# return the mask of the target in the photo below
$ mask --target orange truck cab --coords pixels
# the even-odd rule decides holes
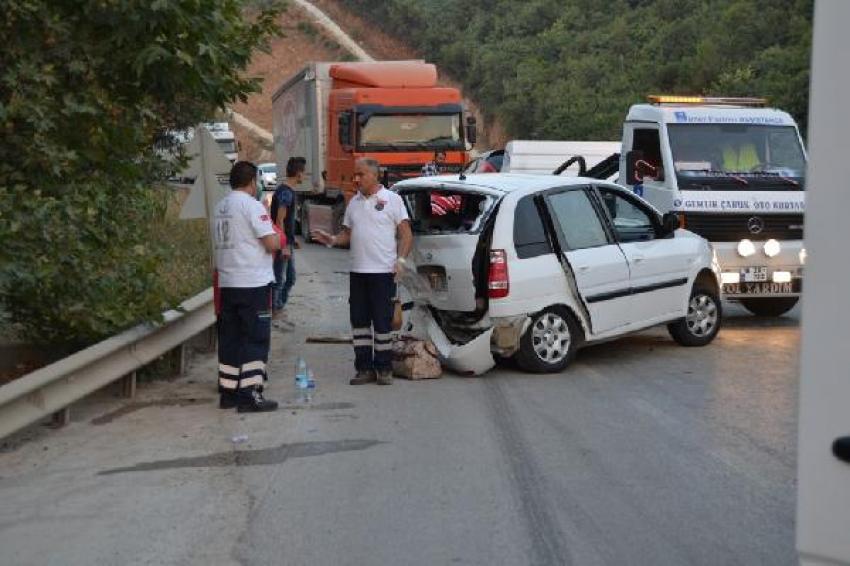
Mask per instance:
[[[290,156],[306,157],[307,167],[304,182],[295,189],[298,199],[298,217],[302,233],[308,240],[310,229],[321,228],[334,233],[339,230],[345,207],[356,189],[354,185],[354,163],[359,157],[374,158],[383,167],[382,181],[388,186],[406,178],[420,176],[424,165],[433,160],[437,151],[446,155],[441,167],[444,172],[459,172],[468,159],[468,152],[475,140],[475,120],[466,116],[458,89],[437,86],[437,71],[435,65],[419,61],[384,61],[363,63],[312,63],[284,83],[273,96],[274,143],[280,180],[285,174],[285,165]]]

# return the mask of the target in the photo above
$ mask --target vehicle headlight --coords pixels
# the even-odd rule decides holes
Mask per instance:
[[[737,249],[738,253],[743,257],[748,257],[752,255],[756,252],[755,246],[751,240],[747,239],[743,239],[738,243]]]
[[[770,239],[765,242],[763,249],[765,254],[769,257],[774,257],[780,253],[781,249],[781,245],[776,239]]]
[[[799,260],[801,265],[805,265],[807,257],[807,253],[805,248],[802,248],[799,253]]]

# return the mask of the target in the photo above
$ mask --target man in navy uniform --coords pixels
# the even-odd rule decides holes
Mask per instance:
[[[348,204],[344,217],[342,233],[333,236],[319,229],[312,234],[315,239],[329,246],[350,246],[351,265],[350,274],[350,319],[352,327],[356,375],[349,381],[352,386],[376,381],[382,385],[392,384],[392,322],[396,289],[395,276],[412,246],[412,234],[406,208],[401,197],[383,187],[379,182],[379,165],[374,159],[362,158],[355,163],[355,181],[358,191]]]
[[[215,254],[220,292],[220,312],[218,318],[218,341],[220,407],[224,409],[236,407],[239,412],[262,412],[276,410],[277,402],[265,399],[262,393],[267,374],[266,367],[269,349],[271,321],[271,295],[274,276],[272,265],[274,254],[286,245],[283,237],[275,231],[268,213],[263,205],[257,200],[257,167],[249,162],[241,161],[234,164],[230,173],[231,193],[219,202],[215,210],[214,223]]]

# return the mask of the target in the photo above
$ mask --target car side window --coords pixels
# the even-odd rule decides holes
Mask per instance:
[[[566,247],[570,250],[575,250],[608,245],[609,241],[603,225],[589,196],[584,190],[568,190],[550,195],[547,200],[554,220],[558,225],[565,241]]]
[[[599,188],[600,197],[609,216],[617,239],[621,242],[648,241],[656,238],[656,223],[653,219],[653,213],[641,205],[615,190],[603,188]]]
[[[514,225],[514,245],[518,258],[525,259],[553,253],[546,235],[544,225],[532,194],[519,199],[515,210]]]

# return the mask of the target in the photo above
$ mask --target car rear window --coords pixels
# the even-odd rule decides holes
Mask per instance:
[[[515,210],[514,227],[514,244],[518,258],[525,259],[553,253],[545,232],[544,226],[532,194],[521,198],[518,202]]]
[[[451,234],[476,233],[480,231],[496,200],[494,196],[486,194],[445,190],[417,189],[404,191],[401,195],[406,205],[411,222],[411,227],[414,234]]]

